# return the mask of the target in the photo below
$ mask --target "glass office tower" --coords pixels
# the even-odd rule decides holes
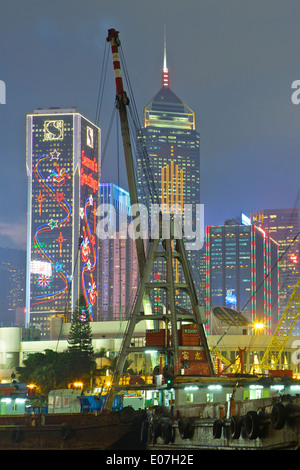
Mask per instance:
[[[149,170],[141,149],[141,138],[147,150],[151,172],[149,176],[150,181],[154,183],[160,202],[168,196],[171,205],[171,199],[176,200],[175,185],[168,189],[168,195],[164,194],[165,190],[162,185],[162,169],[169,168],[168,181],[175,182],[176,175],[175,168],[179,173],[181,182],[180,191],[183,195],[183,203],[200,204],[200,176],[199,135],[195,129],[195,113],[189,108],[171,91],[169,87],[163,86],[147,106],[144,111],[144,126],[142,131],[142,137],[138,136],[138,149],[137,174],[138,188],[145,187],[145,173]],[[145,188],[145,193],[141,194],[142,200],[149,203],[149,196]],[[167,177],[165,173],[165,182]]]
[[[26,325],[32,324],[39,325],[45,337],[49,328],[49,319],[51,315],[58,314],[70,316],[81,293],[84,297],[89,315],[92,320],[97,318],[97,240],[96,233],[99,180],[100,176],[100,129],[73,109],[55,109],[37,110],[27,116],[27,154],[28,200],[26,312]]]
[[[169,72],[165,65],[162,76],[162,85],[159,91],[144,109],[144,125],[142,131],[137,137],[137,185],[140,201],[148,207],[151,215],[150,205],[154,202],[169,206],[178,205],[184,210],[184,204],[192,204],[193,214],[192,229],[195,233],[197,223],[196,204],[200,204],[200,139],[195,127],[195,114],[169,87]],[[189,250],[188,243],[186,246],[194,277],[196,289],[199,293],[200,277],[199,273],[200,257],[199,250]],[[189,309],[189,303],[184,293],[177,296],[177,303]],[[163,276],[161,262],[157,262],[156,278]],[[165,301],[156,296],[156,312]],[[176,272],[176,279],[180,279],[180,272]],[[155,200],[151,199],[150,192],[156,196]]]
[[[98,257],[99,269],[99,286],[98,290],[99,300],[99,317],[100,321],[109,320],[121,321],[127,319],[136,294],[138,281],[138,267],[135,243],[135,240],[131,239],[127,232],[128,223],[131,221],[130,200],[129,193],[120,187],[112,183],[101,183],[99,189],[99,197],[100,208],[103,204],[103,219],[110,228],[114,227],[114,231],[111,235],[99,240],[99,253]]]
[[[218,305],[230,307],[242,313],[251,324],[260,322],[265,325],[264,333],[269,334],[273,332],[278,322],[278,245],[260,228],[254,225],[225,225],[221,226],[208,226],[206,234],[206,310],[208,322],[207,331],[213,334],[211,330],[211,308]]]

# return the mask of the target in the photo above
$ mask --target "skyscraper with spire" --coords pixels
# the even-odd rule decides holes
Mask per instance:
[[[144,109],[143,130],[137,138],[137,147],[138,151],[137,162],[137,180],[140,200],[147,206],[152,203],[149,193],[149,188],[145,187],[145,181],[150,181],[154,187],[160,203],[169,205],[178,204],[183,208],[183,204],[192,204],[194,208],[200,201],[200,155],[199,151],[200,143],[199,136],[195,124],[195,113],[170,89],[170,74],[167,66],[166,51],[166,36],[164,36],[164,57],[161,84],[161,88]],[[196,287],[199,283],[199,251],[189,251]],[[146,149],[147,157],[146,159],[144,150]],[[194,224],[196,222],[193,216]]]

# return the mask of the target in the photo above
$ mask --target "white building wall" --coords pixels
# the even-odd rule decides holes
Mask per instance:
[[[63,324],[61,339],[30,341],[22,341],[22,327],[0,328],[0,380],[5,381],[9,380],[12,372],[17,365],[21,365],[26,357],[32,353],[42,352],[48,349],[60,352],[66,351],[68,344],[67,340],[70,324]],[[226,334],[218,344],[221,336],[208,336],[208,343],[211,348],[217,344],[218,351],[230,360],[234,360],[240,349],[246,348],[245,365],[244,371],[248,373],[253,361],[254,355],[261,359],[264,352],[271,339],[271,336],[263,335],[251,336],[253,335],[232,335]],[[117,353],[120,351],[124,333],[126,326],[126,322],[102,322],[96,323],[92,323],[93,339],[93,346],[95,353],[102,348]],[[300,362],[300,336],[291,336],[288,341],[286,348],[282,357],[282,362],[279,368],[284,367],[300,373],[300,368],[298,362]],[[143,321],[137,327],[136,334],[140,341],[142,341],[144,330]],[[284,359],[285,355],[289,363],[284,365]]]

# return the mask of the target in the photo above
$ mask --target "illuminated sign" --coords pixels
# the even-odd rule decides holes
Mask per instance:
[[[87,157],[84,152],[84,150],[82,150],[81,154],[82,160],[81,158],[81,163],[88,168],[97,173],[98,171],[98,164],[95,157],[93,160],[92,160]]]
[[[98,181],[92,177],[92,174],[85,174],[83,168],[81,168],[80,175],[81,186],[86,185],[93,189],[94,194],[98,189]]]
[[[241,215],[241,220],[243,225],[251,225],[251,219],[243,213]]]
[[[85,168],[81,167],[80,174],[80,176],[81,186],[86,185],[92,188],[92,189],[94,193],[98,191],[99,184],[98,179],[94,178],[93,174],[91,173],[87,174],[84,169]],[[98,164],[95,158],[93,160],[87,157],[85,154],[84,150],[82,150],[81,155],[81,161],[82,165],[86,167],[95,173],[98,173]]]
[[[63,140],[64,136],[64,121],[62,120],[51,120],[47,121],[47,119],[44,123],[44,140],[46,141],[51,140]]]
[[[91,127],[87,126],[86,141],[87,146],[89,146],[91,148],[95,147],[94,146],[94,131]]]

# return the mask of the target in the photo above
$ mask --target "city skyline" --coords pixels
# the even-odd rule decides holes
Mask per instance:
[[[0,35],[2,45],[0,78],[6,85],[6,104],[0,104],[0,125],[1,131],[0,152],[3,168],[0,193],[5,202],[0,212],[0,225],[1,245],[25,249],[26,235],[26,202],[25,135],[24,116],[34,108],[55,106],[68,107],[75,105],[80,113],[94,121],[107,28],[114,27],[120,30],[120,35],[139,115],[160,84],[163,59],[163,30],[166,23],[168,64],[172,79],[172,89],[196,112],[196,124],[200,134],[200,199],[205,208],[205,225],[220,225],[227,217],[234,217],[242,211],[248,213],[256,210],[299,206],[299,188],[297,176],[300,165],[298,155],[299,141],[298,124],[300,108],[291,102],[292,82],[300,77],[296,59],[298,52],[298,30],[297,19],[300,8],[298,2],[290,1],[288,10],[277,1],[253,2],[248,4],[230,1],[224,6],[220,1],[189,3],[183,6],[181,2],[173,1],[171,10],[167,0],[147,6],[131,0],[124,5],[113,2],[109,5],[101,1],[97,4],[65,1],[63,5],[55,1],[49,6],[42,2],[30,0],[24,6],[13,1],[2,7]],[[108,63],[105,94],[99,124],[105,141],[115,94],[112,65]],[[111,170],[117,158],[113,143],[109,145],[102,169],[102,181],[118,182]],[[126,189],[126,177],[121,156],[120,185]],[[13,22],[16,29],[14,33],[10,27]]]

